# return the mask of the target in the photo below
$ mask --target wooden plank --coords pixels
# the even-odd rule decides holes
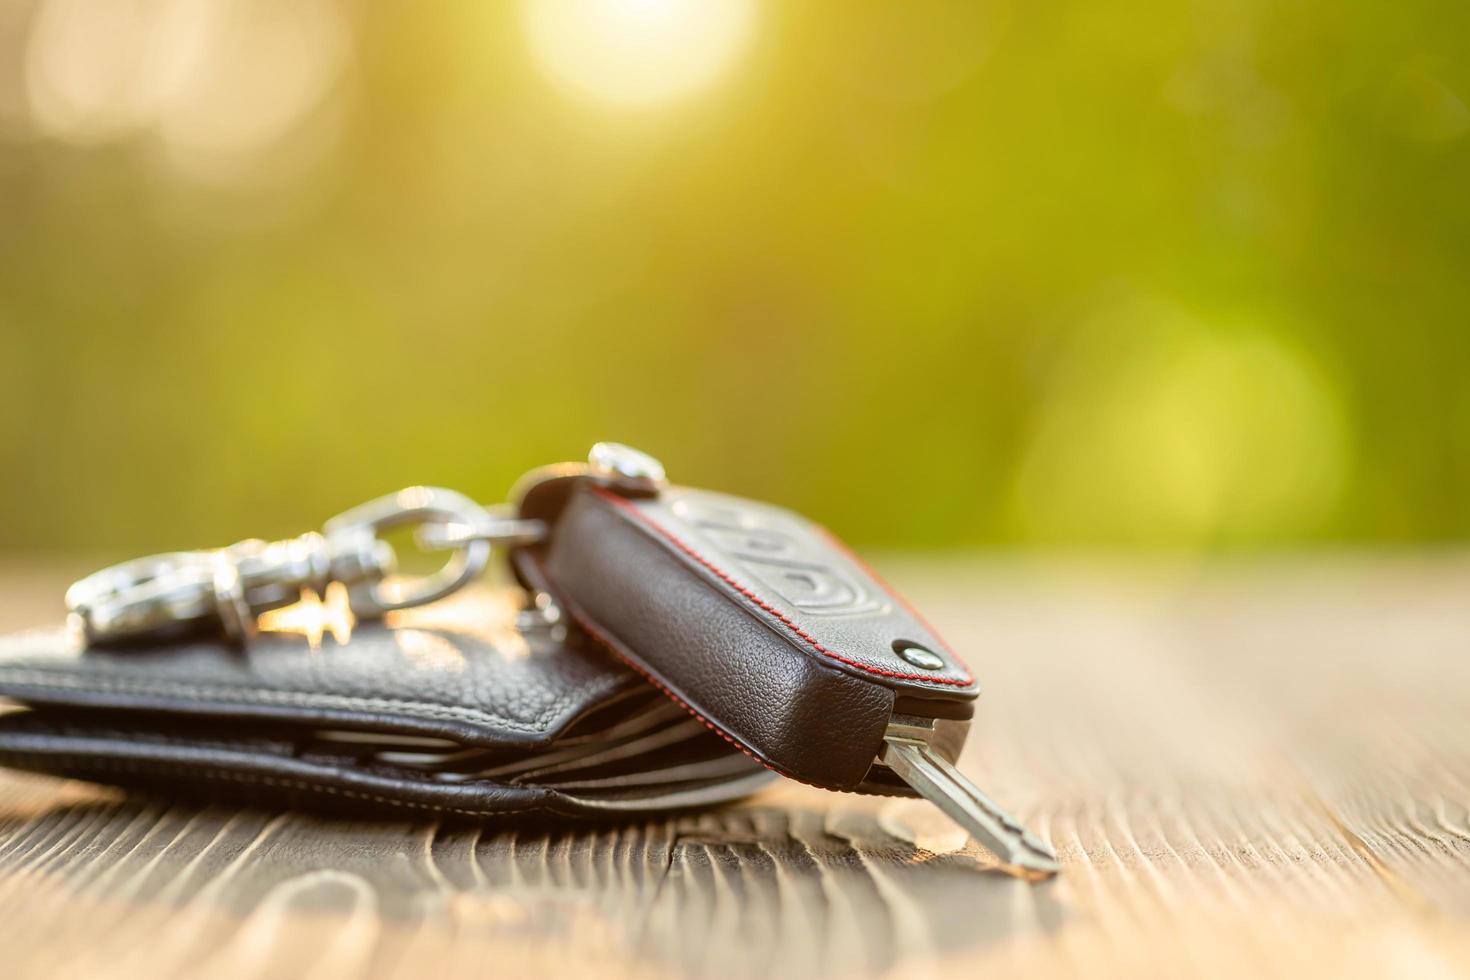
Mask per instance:
[[[935,564],[889,567],[979,672],[988,689],[963,768],[1058,847],[1066,872],[1038,888],[988,873],[989,859],[926,804],[835,795],[787,783],[739,807],[635,825],[534,830],[335,820],[301,814],[181,806],[33,776],[0,773],[0,943],[9,976],[237,977],[522,974],[785,976],[1460,976],[1470,972],[1470,607],[1470,562],[1454,557],[1195,568]],[[29,573],[0,608],[6,629],[52,619],[56,587]]]

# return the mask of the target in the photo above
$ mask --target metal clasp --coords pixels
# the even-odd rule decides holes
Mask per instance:
[[[450,559],[437,573],[417,579],[401,580],[380,576],[348,584],[352,611],[359,616],[377,616],[385,612],[429,603],[448,595],[479,575],[486,568],[493,546],[517,545],[541,540],[547,532],[543,522],[518,519],[479,505],[464,495],[446,488],[414,487],[365,503],[328,521],[324,527],[328,542],[341,538],[345,542],[365,533],[376,541],[379,533],[392,528],[421,524],[420,537],[440,526],[469,528],[473,538],[453,547]]]
[[[463,494],[442,488],[412,487],[361,505],[327,522],[322,531],[274,542],[251,539],[220,549],[160,554],[111,566],[75,583],[66,594],[67,608],[89,642],[114,642],[217,626],[238,643],[252,634],[259,614],[295,603],[307,589],[321,594],[332,581],[346,585],[353,614],[370,619],[388,611],[431,602],[457,590],[485,569],[493,545],[532,542],[546,535],[543,523],[516,519],[482,508]],[[426,577],[405,580],[395,577],[396,553],[379,535],[388,529],[412,524],[473,528],[474,538],[457,547],[442,569]]]

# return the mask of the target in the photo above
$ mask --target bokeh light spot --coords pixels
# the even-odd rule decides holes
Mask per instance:
[[[728,69],[749,42],[755,13],[753,0],[524,0],[524,21],[528,42],[538,63],[559,86],[581,97],[627,106],[650,106],[674,101],[708,87]]]
[[[126,0],[100,5],[84,0],[42,0],[26,50],[25,81],[32,118],[38,132],[76,145],[154,136],[166,161],[182,176],[209,183],[239,183],[274,171],[303,171],[330,142],[320,119],[304,124],[330,98],[351,52],[349,30],[338,0]]]
[[[1025,533],[1034,540],[1109,545],[1213,545],[1309,535],[1328,524],[1348,476],[1351,446],[1340,395],[1315,359],[1292,343],[1284,331],[1245,324],[1207,324],[1172,310],[1134,310],[1135,321],[1101,323],[1062,359],[1019,474],[1016,502]]]

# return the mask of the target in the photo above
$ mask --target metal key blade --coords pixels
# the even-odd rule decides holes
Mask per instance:
[[[1002,870],[1020,877],[1039,881],[1053,876],[1061,869],[1055,854],[1050,848],[1003,811],[953,766],[924,742],[890,735],[886,739],[878,758],[923,797],[936,805],[1000,859]]]

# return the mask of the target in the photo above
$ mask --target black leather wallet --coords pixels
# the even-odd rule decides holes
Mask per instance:
[[[376,622],[360,624],[343,640],[288,631],[263,632],[244,649],[220,641],[164,642],[126,648],[88,648],[66,629],[24,632],[0,639],[0,696],[15,706],[0,718],[0,765],[164,793],[275,805],[314,805],[359,812],[435,812],[472,818],[533,812],[577,816],[650,813],[729,801],[759,789],[772,775],[586,640],[546,626],[521,632],[504,597],[483,590]]]

